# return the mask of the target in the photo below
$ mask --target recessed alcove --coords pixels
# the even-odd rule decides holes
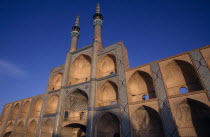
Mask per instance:
[[[26,132],[26,137],[36,137],[36,133],[37,127],[38,125],[36,120],[33,120],[28,124]]]
[[[54,123],[51,119],[47,119],[47,120],[43,122],[41,129],[41,132],[40,137],[52,137],[53,131]]]
[[[64,75],[62,73],[58,73],[54,75],[51,79],[49,85],[48,91],[56,90],[61,88],[62,76]]]
[[[90,80],[91,68],[91,57],[87,55],[82,54],[80,55],[75,59],[71,65],[70,70],[70,74],[69,85],[72,85],[88,81]]]
[[[53,96],[49,96],[46,102],[45,111],[44,115],[45,113],[45,115],[52,114],[56,113],[57,111],[58,97],[57,95],[51,95]]]
[[[43,100],[42,98],[38,98],[34,103],[32,107],[32,108],[31,112],[30,117],[36,117],[40,116],[41,108],[42,108]]]
[[[26,101],[23,106],[21,111],[19,119],[20,118],[26,118],[29,110],[30,105],[30,101]]]
[[[18,102],[13,108],[12,111],[11,115],[9,120],[15,120],[17,116],[19,111],[20,105]]]
[[[21,121],[17,124],[14,134],[14,137],[22,137],[22,136],[24,129],[24,123],[25,122]]]

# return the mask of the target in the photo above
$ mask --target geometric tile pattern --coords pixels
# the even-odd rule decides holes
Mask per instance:
[[[128,109],[127,92],[125,74],[125,70],[123,54],[122,46],[122,42],[119,42],[116,44],[118,48],[117,49],[117,62],[119,78],[119,91],[120,107],[120,115],[121,119],[122,133],[122,137],[131,137],[130,125],[130,121]]]
[[[205,87],[205,88],[207,91],[209,99],[210,99],[210,72],[204,59],[202,55],[199,50],[197,50],[190,53],[190,54],[192,58],[195,65],[197,71],[201,77],[200,77]]]
[[[163,81],[162,77],[158,63],[153,63],[152,65],[151,63],[152,74],[154,79],[154,83],[158,99],[158,101],[160,109],[160,113],[163,120],[163,123],[165,135],[167,137],[178,137],[178,133],[174,122],[172,116],[171,109],[170,111],[169,103],[167,99],[166,92]]]

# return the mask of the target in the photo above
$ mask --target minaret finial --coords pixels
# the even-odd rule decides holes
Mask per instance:
[[[81,17],[78,16],[76,17],[75,26],[79,26],[79,18]]]
[[[96,9],[96,13],[100,13],[100,5],[98,1]]]

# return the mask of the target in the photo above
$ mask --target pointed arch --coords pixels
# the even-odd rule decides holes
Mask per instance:
[[[139,71],[137,71],[129,78],[128,83],[128,94],[129,100],[133,102],[136,101],[140,101],[142,100],[144,95],[148,95],[149,97],[149,99],[154,98],[156,97],[154,87],[153,81],[151,75],[146,72],[138,70]]]
[[[25,122],[21,121],[17,124],[14,134],[14,137],[22,137],[22,136],[24,129],[24,123]]]
[[[99,107],[106,106],[110,105],[117,104],[118,100],[118,87],[114,82],[110,81],[106,81],[103,85],[100,86],[96,94],[96,106]]]
[[[37,99],[34,103],[32,107],[32,108],[31,112],[30,117],[39,117],[41,112],[43,101],[43,100],[41,97]]]
[[[30,101],[26,101],[23,106],[21,111],[19,119],[20,118],[26,118],[30,107]]]
[[[17,116],[19,111],[20,105],[18,102],[13,108],[10,118],[10,120],[15,120],[15,119]]]
[[[170,62],[164,67],[165,79],[166,86],[168,89],[177,88],[177,94],[180,87],[186,87],[190,93],[191,92],[201,90],[203,89],[196,72],[193,66],[189,63],[185,61],[179,60],[173,60]]]
[[[86,126],[81,124],[76,123],[72,123],[72,124],[67,125],[63,127],[62,126],[61,137],[85,137],[86,135]]]
[[[26,136],[27,137],[35,137],[36,135],[37,125],[38,125],[36,121],[37,120],[32,120],[27,127]]]
[[[98,78],[102,77],[107,76],[113,73],[117,73],[116,61],[116,57],[112,54],[108,54],[106,55],[99,61],[97,66]]]
[[[40,137],[52,137],[53,131],[54,123],[51,119],[47,119],[42,125],[41,129],[41,133]]]
[[[13,122],[10,122],[7,126],[4,133],[3,137],[10,137],[13,127]]]
[[[66,104],[65,102],[65,107],[64,111],[68,110],[69,112],[68,118],[65,119],[74,120],[85,120],[87,116],[88,104],[88,97],[87,93],[82,90],[78,89],[76,89],[76,90],[68,95],[65,100]],[[84,119],[80,119],[80,113],[84,113],[83,114]]]
[[[48,91],[56,90],[61,88],[61,84],[63,75],[62,73],[59,73],[55,74],[52,78],[50,82]]]
[[[112,137],[116,137],[114,136],[120,137],[120,130],[121,132],[120,125],[120,121],[117,116],[112,113],[108,112],[106,113],[101,117],[97,120],[96,127],[96,136],[99,137],[108,137],[106,136]]]
[[[132,117],[132,125],[133,135],[136,136],[143,136],[147,137],[151,136],[158,137],[162,137],[164,136],[163,127],[161,121],[161,119],[157,111],[150,107],[146,106],[142,105],[144,106],[139,107],[134,113]]]
[[[6,121],[6,119],[8,116],[10,110],[10,106],[8,105],[7,105],[4,110],[2,114],[1,121]]]
[[[45,115],[52,114],[56,113],[57,111],[58,98],[60,98],[56,95],[51,95],[53,96],[49,96],[46,102],[45,111]]]
[[[91,68],[91,57],[87,55],[83,54],[80,55],[75,59],[71,65],[70,72],[70,81],[69,85],[72,85],[88,81],[90,80]]]
[[[178,127],[178,130],[180,134],[180,136],[210,136],[210,131],[209,133],[210,125],[210,107],[207,105],[199,101],[192,99],[188,98],[186,99],[185,99],[177,105],[175,116],[176,123]]]

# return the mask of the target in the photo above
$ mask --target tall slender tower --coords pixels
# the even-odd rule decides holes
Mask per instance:
[[[100,14],[100,6],[98,2],[96,9],[96,12],[93,17],[94,21],[93,19],[94,29],[94,40],[96,40],[101,43],[102,43],[101,32],[103,21],[103,16],[104,15]]]
[[[79,17],[78,15],[75,22],[75,26],[72,27],[71,38],[72,36],[70,48],[70,52],[75,51],[77,48],[78,39],[80,35],[79,31],[80,33],[79,22]]]

